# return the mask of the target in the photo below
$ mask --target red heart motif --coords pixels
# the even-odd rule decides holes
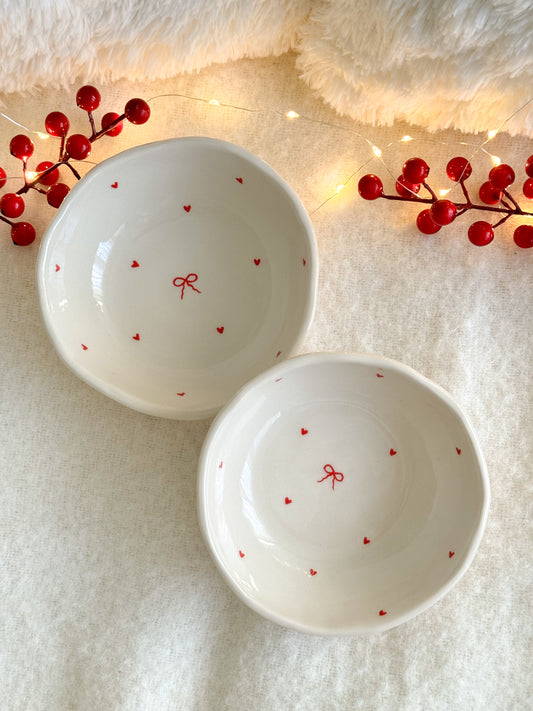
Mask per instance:
[[[111,188],[115,188],[114,189],[118,188],[118,182],[115,181],[115,182],[111,184]]]
[[[87,350],[88,348],[85,344],[81,344],[83,350]]]
[[[302,435],[306,435],[308,433],[308,429],[302,428],[301,429],[301,433]]]
[[[378,373],[377,372],[376,377],[381,378],[385,377],[384,376],[383,374]]]
[[[140,339],[140,337],[139,333],[137,333],[131,338],[137,341],[141,340]]]
[[[255,265],[258,266],[260,264],[261,260],[262,259],[258,258],[260,259],[254,258],[254,260],[253,260]]]
[[[304,268],[306,265],[306,259],[304,258],[302,260]]]
[[[218,333],[222,334],[224,332],[224,328],[222,325],[221,327],[217,327],[217,329]]]
[[[309,570],[311,576],[315,576],[317,573],[317,571],[311,568],[310,571]]]
[[[276,358],[280,356],[281,355],[281,351],[278,351],[276,355]]]
[[[393,456],[397,454],[397,451],[392,448],[391,448],[389,453],[391,457],[392,456]]]
[[[456,447],[457,454],[460,455],[462,450],[461,449]]]
[[[455,552],[453,551],[449,551],[449,558],[452,558],[455,554]]]
[[[55,266],[55,270],[57,273],[60,269],[60,267],[57,263]]]
[[[241,184],[243,184],[243,179],[240,177],[236,177],[236,180]]]
[[[140,266],[137,260],[133,260],[131,266],[133,268],[138,268]]]
[[[190,212],[191,208],[191,205],[184,205],[183,208],[186,212]]]
[[[177,395],[181,397],[183,397],[185,394],[185,392],[178,392]]]
[[[366,545],[370,543],[370,539],[369,539],[365,536],[363,540],[364,545]]]
[[[380,616],[383,616],[387,614],[387,612],[383,610],[380,610],[379,613]]]
[[[292,503],[292,499],[288,498],[290,497],[285,497],[285,504],[287,505]]]
[[[280,382],[282,380],[281,376],[280,378],[276,378],[275,381],[276,382]]]
[[[244,558],[245,556],[245,554],[240,550],[239,549],[239,554],[241,558]]]
[[[223,461],[221,461],[219,465],[220,470],[223,466]]]

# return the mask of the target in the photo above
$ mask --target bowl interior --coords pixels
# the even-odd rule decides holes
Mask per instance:
[[[225,577],[236,592],[257,611],[278,622],[300,629],[326,633],[341,633],[388,628],[413,616],[443,595],[468,566],[481,535],[488,506],[488,486],[483,461],[468,424],[446,393],[405,366],[383,359],[327,354],[297,357],[257,378],[218,416],[206,440],[200,464],[199,514],[205,537]]]
[[[80,376],[106,394],[145,412],[172,417],[199,417],[215,412],[243,383],[289,353],[306,333],[314,307],[317,273],[316,248],[311,224],[296,196],[270,167],[243,149],[215,139],[187,138],[150,144],[126,151],[96,167],[73,189],[44,238],[39,263],[38,281],[45,320],[59,353]]]

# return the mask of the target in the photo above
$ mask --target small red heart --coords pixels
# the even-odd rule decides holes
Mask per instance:
[[[292,503],[292,499],[288,498],[290,497],[285,497],[285,504],[287,504],[287,505]]]
[[[243,184],[243,179],[241,177],[237,177],[236,180],[241,184]]]
[[[133,339],[138,341],[140,340],[140,336],[139,333],[137,333],[133,336],[132,337]]]
[[[245,554],[240,550],[239,549],[239,554],[241,558],[244,558],[245,556]]]
[[[281,376],[280,378],[276,378],[275,381],[276,382],[280,382],[282,380]]]
[[[223,466],[223,462],[222,460],[219,464],[219,465],[220,470]]]
[[[309,570],[311,576],[315,576],[317,573],[317,571],[311,568],[310,571]]]
[[[111,184],[111,188],[115,188],[114,189],[118,188],[118,182],[115,181],[115,182]]]
[[[177,395],[181,397],[183,397],[185,394],[185,392],[178,392]]]
[[[83,350],[87,350],[88,348],[85,344],[81,344]]]
[[[254,258],[254,260],[253,260],[255,265],[258,266],[260,264],[261,260],[260,258]]]
[[[365,536],[363,540],[364,545],[366,545],[370,543],[370,539],[369,539]]]
[[[281,355],[281,351],[278,351],[276,355],[276,358],[280,356]]]
[[[190,212],[191,208],[191,205],[184,205],[183,208],[186,212]]]
[[[392,448],[391,447],[389,454],[390,452],[390,456],[393,456],[397,454],[397,451]]]
[[[306,259],[304,258],[302,260],[304,268],[306,265]]]
[[[218,333],[222,334],[224,332],[224,328],[222,325],[221,327],[217,327],[217,329]]]
[[[385,377],[384,376],[383,374],[378,373],[377,372],[376,377],[381,378]]]
[[[461,449],[456,447],[457,454],[460,455],[462,450]]]
[[[60,269],[60,267],[57,263],[55,266],[55,270],[57,273]]]
[[[306,435],[308,433],[308,429],[302,428],[301,429],[301,433],[302,435]]]
[[[455,554],[455,552],[453,551],[449,551],[449,558],[452,558]]]
[[[383,616],[387,614],[387,612],[383,610],[380,610],[379,613],[380,616]]]
[[[133,260],[131,266],[133,268],[138,268],[140,266],[137,260]]]

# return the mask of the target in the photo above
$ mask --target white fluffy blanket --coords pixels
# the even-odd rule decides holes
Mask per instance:
[[[336,110],[359,121],[379,125],[401,120],[434,130],[452,127],[468,132],[495,129],[533,96],[533,14],[530,0],[5,0],[0,6],[0,34],[1,42],[0,91],[13,92],[79,80],[103,83],[125,77],[133,80],[164,78],[199,69],[213,63],[241,58],[274,55],[295,49],[303,79]],[[505,126],[510,133],[533,134],[533,101]]]

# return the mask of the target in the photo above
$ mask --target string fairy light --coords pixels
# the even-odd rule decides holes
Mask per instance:
[[[441,141],[437,139],[422,138],[416,139],[407,134],[398,140],[389,142],[383,149],[378,146],[366,136],[352,128],[331,122],[302,115],[293,109],[282,112],[270,109],[253,109],[232,104],[222,103],[215,99],[208,100],[184,94],[164,94],[153,97],[149,101],[168,96],[174,96],[226,108],[254,113],[274,113],[289,120],[300,119],[307,122],[348,132],[366,142],[371,150],[375,159],[380,161],[385,171],[395,180],[396,179],[383,158],[385,152],[395,145],[402,143],[412,142],[413,140],[430,142],[445,146],[449,144],[445,141]],[[501,164],[501,159],[486,150],[485,145],[496,137],[513,117],[533,101],[533,96],[510,115],[498,128],[488,131],[486,140],[481,144],[474,144],[462,141],[458,144],[474,149],[471,156],[470,162],[479,151],[486,154],[495,166]],[[349,181],[355,177],[373,159],[371,158],[356,169],[342,184],[345,187]],[[323,201],[311,214],[315,213],[343,190],[337,186],[336,191]],[[446,191],[454,190],[456,185]]]
[[[38,136],[40,139],[45,140],[49,139],[50,137],[48,134],[40,131],[36,131],[27,127],[27,126],[16,121],[4,113],[0,111],[0,116],[1,116],[15,125],[25,130]]]
[[[257,109],[219,101],[215,98],[204,98],[181,93],[166,93],[153,96],[148,99],[148,103],[164,98],[179,98],[216,107],[257,114],[273,113],[290,121],[297,119],[317,125],[347,132],[367,143],[372,153],[371,157],[354,170],[342,183],[337,184],[335,191],[318,205],[310,214],[314,214],[346,188],[349,182],[374,160],[379,160],[385,170],[395,182],[396,178],[384,160],[384,155],[392,146],[413,141],[434,143],[445,146],[450,144],[444,141],[427,137],[415,138],[407,134],[396,140],[390,141],[385,147],[381,148],[368,137],[351,127],[302,115],[293,109],[282,112],[278,110],[261,108]],[[533,101],[532,96],[501,123],[498,128],[489,130],[486,139],[480,144],[475,144],[463,141],[453,143],[474,149],[469,162],[481,151],[488,156],[494,166],[501,165],[500,157],[492,154],[484,147],[493,140],[514,117]],[[0,116],[43,140],[51,138],[48,134],[31,129],[23,124],[16,121],[1,111]],[[451,188],[439,190],[439,195],[443,197],[456,187],[457,183]],[[38,175],[28,170],[27,175],[30,180]]]

